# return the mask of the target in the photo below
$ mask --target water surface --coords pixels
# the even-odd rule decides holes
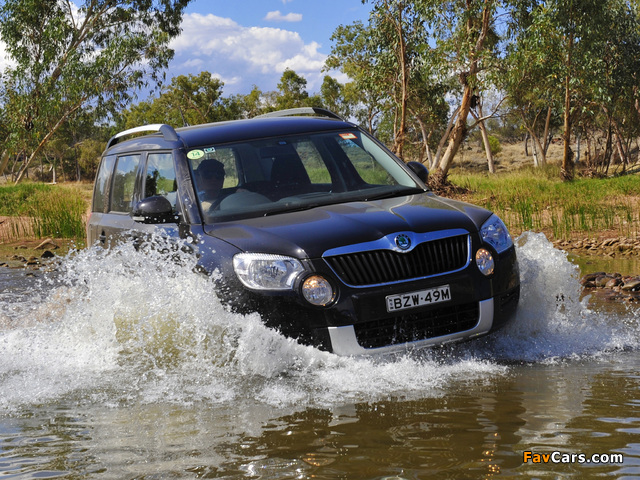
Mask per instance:
[[[125,246],[112,253],[86,250],[64,261],[60,272],[26,277],[24,271],[0,269],[0,475],[7,478],[328,478],[591,478],[640,478],[639,312],[628,306],[599,309],[580,294],[579,269],[541,235],[527,233],[517,241],[522,281],[522,299],[515,322],[493,336],[458,345],[382,357],[344,358],[301,346],[264,327],[257,315],[243,316],[228,312],[217,300],[212,282],[191,272],[193,260],[185,256],[178,263],[155,250],[143,254]],[[524,453],[623,454],[624,463],[523,463]]]

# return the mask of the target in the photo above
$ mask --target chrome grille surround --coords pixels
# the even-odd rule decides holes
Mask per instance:
[[[411,232],[398,232],[386,236],[376,241],[352,245],[326,251],[322,257],[339,279],[350,287],[359,288],[393,284],[457,272],[467,267],[471,260],[471,236],[466,230],[456,229],[422,234]],[[412,247],[404,251],[397,247],[395,239],[400,235],[409,237]]]

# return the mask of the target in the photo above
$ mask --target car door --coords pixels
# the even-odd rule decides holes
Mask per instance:
[[[127,240],[130,236],[130,232],[136,230],[136,224],[130,215],[134,205],[139,199],[138,193],[140,181],[139,168],[143,155],[139,153],[116,156],[107,156],[103,161],[98,175],[94,197],[94,206],[89,229],[91,233],[90,240],[97,240],[99,244],[106,247],[122,239]]]

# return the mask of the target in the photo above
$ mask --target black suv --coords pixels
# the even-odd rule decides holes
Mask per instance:
[[[154,231],[168,238],[191,238],[202,272],[220,271],[218,293],[237,312],[259,312],[266,324],[303,343],[344,355],[394,351],[417,346],[440,344],[484,335],[502,326],[518,307],[520,281],[514,245],[503,222],[492,211],[436,196],[426,188],[427,170],[417,162],[404,163],[363,130],[326,110],[306,108],[276,112],[255,118],[174,129],[167,125],[150,125],[125,131],[110,139],[99,167],[94,189],[92,212],[88,225],[88,243],[105,245]],[[123,142],[122,137],[147,132]]]

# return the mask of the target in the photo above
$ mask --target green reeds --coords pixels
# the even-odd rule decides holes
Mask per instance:
[[[528,230],[545,231],[555,239],[569,239],[576,234],[596,234],[609,231],[612,235],[631,237],[638,235],[640,228],[640,205],[637,200],[640,190],[640,177],[636,175],[603,179],[580,179],[570,182],[561,182],[552,167],[543,169],[527,168],[512,172],[491,176],[484,174],[459,174],[450,176],[451,182],[466,188],[471,192],[463,198],[492,210],[502,217],[512,233],[516,234]]]
[[[85,194],[76,188],[63,186],[26,183],[15,186],[6,186],[0,187],[0,215],[7,217],[0,229],[0,241],[13,240],[24,238],[42,238],[47,237],[70,238],[82,243],[85,236],[85,222],[84,215],[87,210],[88,203]]]

